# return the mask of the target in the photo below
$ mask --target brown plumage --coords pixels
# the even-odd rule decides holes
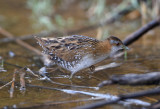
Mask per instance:
[[[44,50],[44,53],[46,53],[54,63],[70,71],[71,73],[71,78],[72,76],[72,75],[80,70],[91,66],[105,59],[106,58],[112,57],[115,54],[120,51],[122,51],[126,48],[121,41],[121,40],[116,37],[112,36],[103,41],[100,41],[94,38],[89,37],[85,36],[77,35],[73,35],[71,36],[55,38],[41,38],[35,37]]]

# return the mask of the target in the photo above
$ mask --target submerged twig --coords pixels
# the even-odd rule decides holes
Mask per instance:
[[[115,75],[111,76],[110,80],[107,80],[102,82],[97,86],[101,87],[105,85],[114,84],[129,85],[139,85],[158,84],[160,83],[160,72],[150,72],[152,73],[140,74],[131,74],[119,75]]]
[[[11,84],[13,85],[11,87],[13,90],[14,84],[13,81],[14,83],[15,79],[16,69],[15,72],[14,72],[12,80],[4,85],[0,87],[1,90],[2,88]],[[12,83],[13,83],[13,84],[12,84]]]
[[[0,87],[0,89],[1,89],[6,86],[10,85],[13,81],[12,79],[11,81]]]
[[[134,93],[127,94],[123,95],[119,95],[116,99],[109,101],[107,100],[99,101],[95,103],[89,104],[82,106],[74,108],[75,109],[93,109],[101,107],[106,105],[113,104],[120,102],[122,100],[124,100],[134,98],[146,96],[151,95],[160,94],[160,88],[157,88],[155,89],[142,91]]]

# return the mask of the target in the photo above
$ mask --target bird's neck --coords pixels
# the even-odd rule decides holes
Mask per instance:
[[[106,55],[110,53],[111,47],[111,46],[108,40],[103,40],[105,41],[101,41],[98,45],[96,49],[96,55],[98,56],[102,55]]]

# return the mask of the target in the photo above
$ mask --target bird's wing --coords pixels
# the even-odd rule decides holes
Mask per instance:
[[[52,60],[56,59],[56,57],[58,57],[66,61],[71,62],[75,60],[81,59],[82,57],[88,53],[91,53],[95,47],[95,45],[100,41],[98,40],[97,39],[85,36],[77,35],[73,35],[71,36],[55,38],[37,38],[39,39],[35,38],[37,39],[39,43],[47,54],[49,54],[52,58]]]

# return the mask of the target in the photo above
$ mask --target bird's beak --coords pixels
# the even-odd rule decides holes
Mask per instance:
[[[131,49],[129,48],[128,47],[124,45],[124,49],[127,50]]]

